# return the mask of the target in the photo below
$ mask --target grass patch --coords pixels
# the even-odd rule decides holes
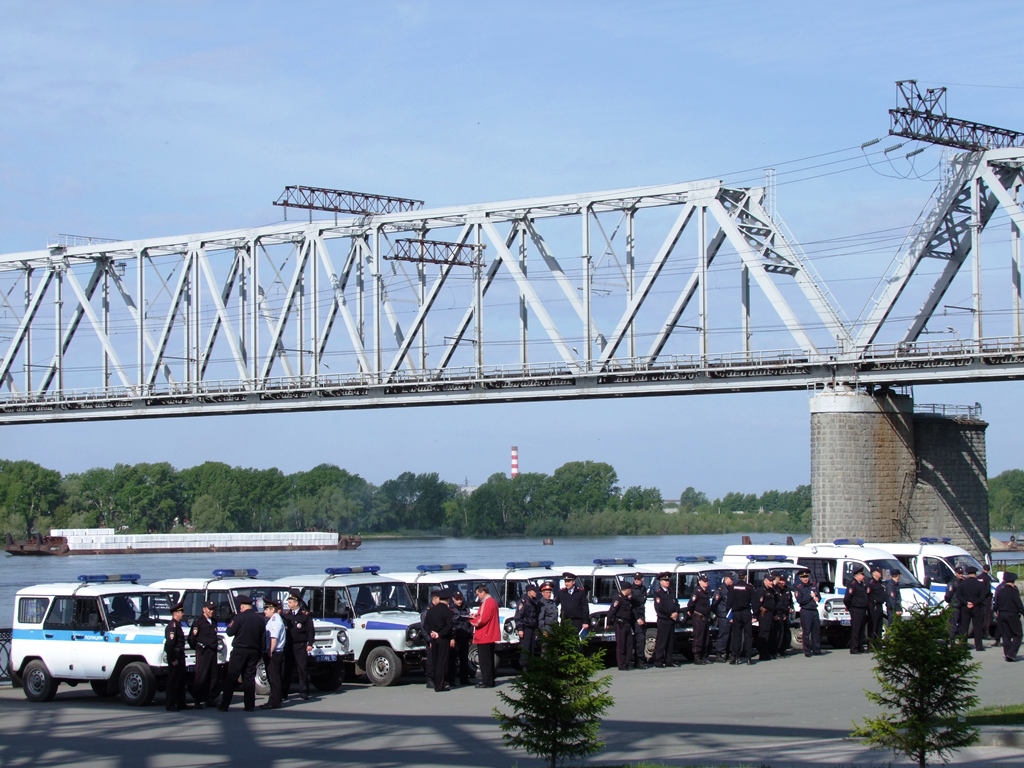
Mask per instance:
[[[967,714],[967,721],[969,725],[977,726],[988,725],[1019,725],[1024,724],[1024,704],[1014,704],[1012,705],[983,707],[973,710]]]

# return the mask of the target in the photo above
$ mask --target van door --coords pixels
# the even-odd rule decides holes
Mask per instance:
[[[74,597],[71,663],[73,668],[73,677],[81,679],[104,679],[110,676],[105,668],[107,664],[107,632],[103,612],[98,598],[94,597]]]
[[[70,596],[59,596],[54,598],[49,613],[43,623],[43,639],[38,651],[53,676],[57,678],[67,678],[71,676],[72,668],[71,654],[74,607],[74,598]]]

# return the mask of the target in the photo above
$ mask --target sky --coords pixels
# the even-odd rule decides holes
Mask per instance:
[[[777,210],[849,316],[857,316],[934,188],[942,152],[934,147],[909,160],[903,150],[883,155],[891,139],[862,151],[861,144],[886,135],[897,80],[915,78],[925,87],[949,86],[949,114],[989,124],[1024,130],[1024,82],[1007,46],[970,43],[963,34],[961,2],[698,3],[258,2],[7,2],[0,14],[0,254],[41,248],[57,232],[127,239],[255,226],[281,220],[271,203],[289,183],[361,190],[425,199],[431,207],[713,178],[756,186],[769,166],[778,170]],[[518,445],[521,471],[550,473],[569,460],[605,461],[616,468],[621,486],[655,486],[669,499],[691,485],[713,497],[732,491],[788,490],[810,481],[809,395],[793,392],[189,418],[0,427],[0,458],[32,460],[65,473],[121,463],[168,461],[180,469],[210,460],[294,472],[331,462],[378,484],[403,472],[436,472],[447,481],[476,485],[509,468],[509,447]],[[917,403],[981,404],[988,428],[989,475],[1024,465],[1019,383],[916,387]],[[1007,29],[1024,20],[1019,2],[972,3],[971,18],[997,19]],[[984,279],[997,295],[1009,297],[1005,259],[997,250],[1005,231],[994,237]],[[964,317],[949,317],[949,334],[960,333]],[[958,286],[949,301],[965,301]]]

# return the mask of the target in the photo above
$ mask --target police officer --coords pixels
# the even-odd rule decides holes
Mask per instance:
[[[780,572],[776,574],[775,584],[776,596],[776,606],[775,617],[778,624],[777,630],[778,634],[778,646],[777,650],[779,658],[784,658],[792,643],[792,637],[789,625],[794,604],[792,591],[789,586],[785,574]]]
[[[675,666],[672,660],[672,646],[674,638],[674,629],[679,616],[680,604],[671,591],[671,574],[666,571],[658,575],[659,586],[654,595],[654,602],[657,619],[657,627],[654,660],[654,666],[662,668]]]
[[[631,597],[633,616],[633,624],[635,656],[635,665],[637,669],[646,669],[646,625],[645,621],[647,597],[643,573],[637,571],[633,577]]]
[[[732,657],[728,663],[735,664],[740,660],[749,665],[753,663],[751,658],[752,652],[752,611],[756,604],[756,596],[754,588],[745,581],[744,574],[741,570],[729,592],[727,607],[727,612],[731,617],[731,639]]]
[[[692,635],[694,663],[698,665],[706,665],[709,647],[711,606],[711,596],[708,586],[708,575],[702,572],[698,577],[698,584],[687,604],[686,611],[692,622]]]
[[[993,648],[999,645],[994,618],[993,617],[994,591],[993,587],[996,586],[996,580],[991,573],[991,565],[986,562],[982,564],[982,571],[977,577],[985,583],[990,593],[990,597],[987,608],[987,614],[984,620],[985,634],[991,633],[992,637],[995,642]]]
[[[237,598],[239,611],[228,624],[226,634],[233,638],[232,647],[224,689],[218,709],[227,712],[241,675],[244,708],[247,711],[255,711],[255,679],[259,660],[263,649],[265,624],[262,616],[252,610],[252,599],[246,595],[242,595]]]
[[[733,574],[729,572],[724,575],[721,583],[715,592],[711,602],[712,612],[716,616],[718,633],[716,645],[717,659],[721,662],[726,662],[730,654],[731,624],[729,613],[728,598],[734,582]]]
[[[564,587],[558,592],[557,603],[561,611],[562,620],[568,620],[579,632],[589,628],[590,616],[586,592],[582,587],[576,587],[576,575],[566,571],[562,576]]]
[[[284,690],[286,699],[293,671],[297,672],[299,680],[299,699],[308,699],[309,679],[307,668],[308,655],[313,649],[315,638],[315,627],[311,613],[301,601],[301,594],[297,591],[291,591],[287,599],[288,609],[281,614],[286,626],[286,636],[291,648],[286,650],[286,664]]]
[[[165,637],[164,650],[168,665],[168,675],[166,685],[166,711],[177,711],[190,709],[186,702],[185,679],[186,668],[185,651],[185,632],[182,625],[184,604],[178,603],[171,608],[172,620],[165,629]]]
[[[864,568],[859,565],[854,572],[853,578],[849,582],[844,599],[844,604],[851,614],[851,633],[849,648],[851,654],[859,654],[866,641],[866,636],[868,613],[870,603],[865,580]]]
[[[195,619],[190,629],[187,642],[195,652],[196,662],[192,693],[196,709],[202,709],[211,699],[213,676],[216,669],[217,649],[217,627],[212,621],[216,605],[211,601],[203,604],[201,615]]]
[[[976,566],[968,566],[967,571],[967,577],[962,582],[960,592],[963,614],[963,620],[961,626],[961,633],[966,634],[972,629],[976,651],[984,651],[984,623],[987,619],[987,611],[986,606],[990,598],[991,593],[987,585],[977,577],[978,571]]]
[[[818,610],[820,595],[816,585],[811,583],[809,571],[804,570],[798,573],[798,581],[795,592],[796,601],[800,608],[800,616],[803,652],[806,658],[815,655],[821,655],[820,636],[820,618]]]
[[[1015,583],[1017,577],[1015,573],[1006,570],[1003,575],[1003,581],[995,592],[993,609],[998,623],[998,633],[1003,645],[1004,656],[1007,662],[1015,662],[1022,640],[1022,630],[1021,617],[1024,612],[1024,605]]]
[[[275,709],[281,706],[283,691],[283,667],[286,632],[283,620],[280,615],[281,605],[276,601],[267,598],[264,602],[265,627],[264,652],[264,663],[270,688],[269,700],[261,705],[260,709]]]
[[[776,657],[778,646],[778,623],[776,619],[776,604],[777,594],[774,587],[774,574],[770,572],[765,574],[762,585],[757,589],[756,594],[758,609],[758,628],[757,643],[760,661],[765,661]]]
[[[431,590],[429,602],[420,612],[420,625],[426,635],[426,653],[424,657],[424,673],[427,681],[425,686],[429,689],[434,689],[434,677],[432,645],[432,641],[426,631],[425,625],[426,621],[426,617],[430,609],[439,604],[440,600],[439,596],[441,591],[440,589]]]
[[[886,603],[887,619],[888,623],[893,622],[897,617],[902,616],[902,597],[900,585],[901,572],[893,569],[890,573],[890,578],[886,583]]]
[[[616,641],[616,657],[618,669],[624,671],[629,669],[630,663],[634,656],[633,610],[631,597],[632,585],[629,581],[623,581],[620,586],[620,593],[612,602],[607,615],[607,623],[614,629]]]
[[[467,685],[470,679],[469,660],[469,648],[472,637],[472,628],[469,622],[470,616],[470,610],[461,591],[456,590],[449,605],[453,618],[453,623],[455,646],[450,654],[449,671],[449,678],[454,681],[456,665],[460,685]]]
[[[538,588],[536,584],[531,582],[526,585],[526,594],[517,602],[514,617],[515,623],[520,640],[520,662],[524,665],[528,663],[528,659],[533,655],[537,632],[538,594]]]
[[[549,581],[541,584],[540,591],[540,597],[538,607],[538,637],[542,636],[548,633],[553,625],[558,622],[558,609],[557,604],[554,598],[554,583]]]
[[[445,692],[451,689],[447,681],[448,666],[448,655],[455,644],[454,637],[454,620],[448,605],[451,594],[447,589],[436,592],[437,602],[428,609],[422,626],[429,639],[429,652],[432,658],[433,686],[435,692]]]
[[[882,638],[885,604],[887,597],[887,589],[882,579],[882,568],[878,565],[874,565],[871,572],[872,578],[867,584],[867,590],[869,603],[868,614],[868,629],[867,634],[869,641]]]
[[[954,570],[954,579],[947,583],[944,600],[951,609],[950,616],[950,634],[952,638],[961,633],[961,609],[960,590],[964,572],[962,566],[957,566]]]

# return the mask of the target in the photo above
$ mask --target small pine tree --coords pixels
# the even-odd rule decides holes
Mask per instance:
[[[500,724],[506,746],[523,749],[528,753],[548,760],[551,768],[555,768],[567,759],[587,756],[600,750],[605,744],[598,739],[601,717],[614,703],[606,689],[612,684],[608,675],[594,681],[594,676],[604,668],[602,651],[588,657],[574,627],[567,621],[555,625],[548,634],[541,636],[539,651],[510,686],[520,698],[513,698],[502,692],[497,693],[502,702],[513,710],[513,715],[507,715],[495,708],[493,714]]]
[[[869,700],[895,712],[868,719],[850,735],[876,748],[892,750],[917,761],[920,768],[925,768],[929,754],[935,753],[945,761],[956,749],[968,746],[977,740],[977,731],[957,718],[958,713],[976,706],[978,699],[973,693],[978,679],[977,664],[971,662],[971,650],[961,639],[950,639],[948,607],[930,606],[909,613],[891,624],[884,638],[872,646],[876,662],[874,673],[882,688],[882,693],[865,691]]]

